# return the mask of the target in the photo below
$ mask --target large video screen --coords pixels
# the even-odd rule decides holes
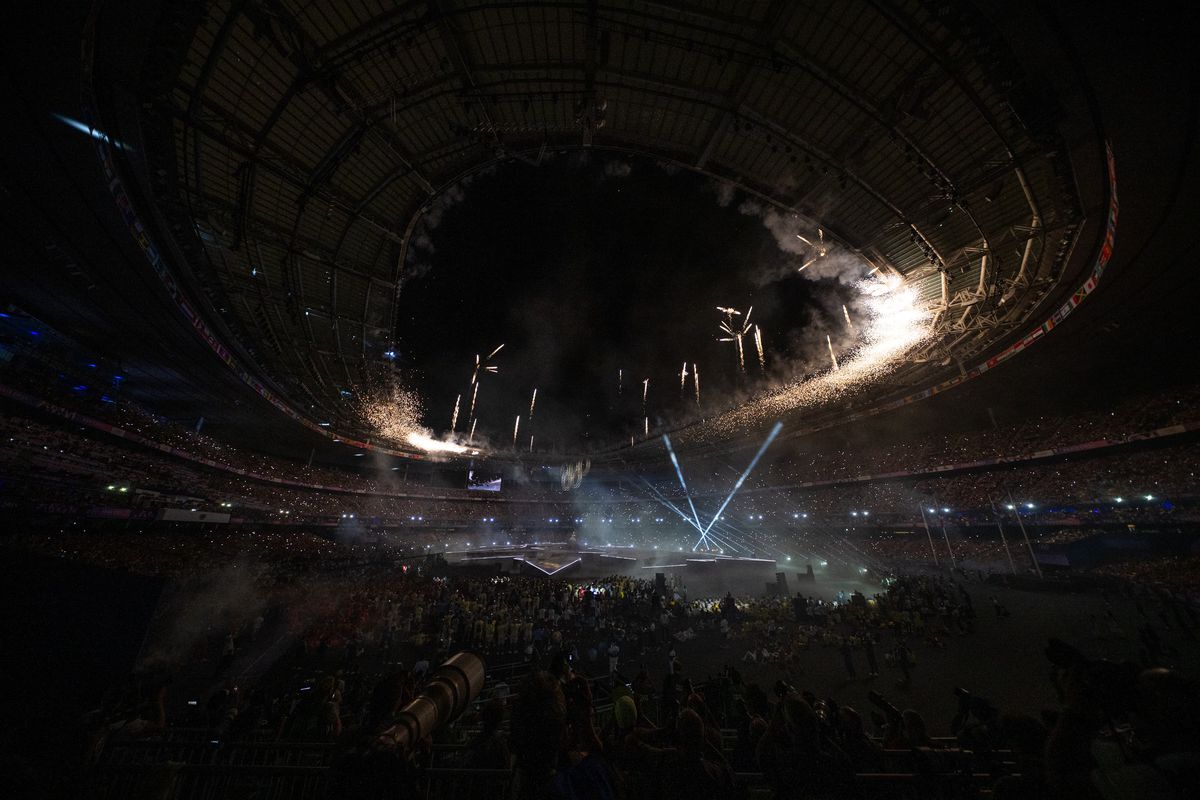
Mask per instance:
[[[498,471],[472,468],[467,472],[467,483],[466,488],[469,490],[497,492],[501,491],[502,477]]]

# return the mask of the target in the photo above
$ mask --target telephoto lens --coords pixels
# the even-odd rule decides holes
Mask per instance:
[[[472,653],[460,652],[449,659],[435,671],[421,693],[399,712],[395,724],[379,735],[378,744],[382,747],[406,750],[429,735],[439,727],[456,719],[466,711],[482,689],[485,678],[485,664],[480,657]]]

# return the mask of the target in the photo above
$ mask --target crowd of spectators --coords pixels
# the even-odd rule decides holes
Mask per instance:
[[[182,654],[219,678],[237,671],[232,655],[254,648],[272,624],[300,640],[292,655],[304,668],[266,673],[259,680],[227,680],[192,706],[173,701],[162,682],[148,675],[114,691],[88,719],[90,757],[103,763],[106,750],[183,726],[223,742],[327,742],[335,776],[352,767],[354,784],[380,776],[369,747],[447,653],[469,648],[514,668],[494,672],[468,717],[382,772],[391,781],[418,765],[511,772],[515,797],[734,797],[748,774],[779,798],[870,796],[871,776],[899,772],[922,776],[928,792],[989,790],[997,797],[1085,797],[1112,780],[1135,789],[1133,796],[1188,797],[1196,785],[1200,711],[1192,683],[1158,663],[1164,651],[1143,652],[1143,663],[1104,670],[1061,641],[1046,651],[1061,705],[1058,709],[998,708],[987,699],[958,689],[959,709],[947,728],[901,701],[916,665],[915,647],[942,647],[948,639],[977,636],[977,613],[1008,614],[997,600],[978,610],[962,581],[935,575],[891,576],[871,598],[857,593],[828,603],[804,596],[687,598],[671,587],[660,593],[653,583],[618,576],[592,580],[514,577],[437,576],[419,571],[397,576],[362,565],[323,600],[295,613],[298,594],[273,600],[266,624],[260,615],[214,631],[204,647]],[[837,700],[828,686],[811,686],[802,665],[813,647],[840,654],[850,679],[888,674],[897,688],[868,692],[868,708]],[[676,656],[676,645],[693,636],[730,655],[717,676]],[[769,666],[779,678],[771,684],[742,678],[747,661]],[[1196,615],[1180,612],[1174,619],[1182,630],[1196,630]],[[643,662],[665,653],[665,665],[652,679]]]

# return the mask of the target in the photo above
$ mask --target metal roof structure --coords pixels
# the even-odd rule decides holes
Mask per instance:
[[[440,194],[474,172],[503,159],[541,160],[547,152],[588,148],[636,153],[705,173],[814,223],[880,269],[899,273],[938,309],[938,333],[890,381],[909,388],[987,352],[1073,287],[1083,259],[1072,259],[1092,199],[1076,172],[1098,170],[1104,148],[1069,91],[1073,80],[1068,58],[1051,47],[1037,47],[1036,65],[1026,55],[1049,38],[1032,8],[1022,54],[1013,51],[1013,13],[943,0],[856,0],[836,3],[754,0],[478,1],[220,0],[164,7],[139,88],[141,123],[156,204],[220,319],[265,377],[306,414],[352,426],[341,394],[369,364],[384,362],[404,333],[395,313],[408,248],[420,220]]]

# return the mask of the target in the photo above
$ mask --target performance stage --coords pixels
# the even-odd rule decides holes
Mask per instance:
[[[604,547],[600,548],[575,548],[563,543],[544,544],[446,552],[444,556],[452,568],[484,574],[502,574],[558,577],[568,581],[600,578],[617,575],[653,580],[661,572],[668,583],[685,588],[687,597],[711,597],[732,593],[739,596],[761,596],[765,594],[794,595],[797,591],[830,599],[839,591],[861,591],[869,595],[879,590],[878,586],[865,578],[831,574],[823,565],[783,565],[772,559],[742,558],[702,552],[673,552],[650,549]]]

